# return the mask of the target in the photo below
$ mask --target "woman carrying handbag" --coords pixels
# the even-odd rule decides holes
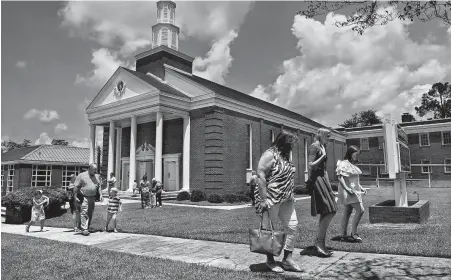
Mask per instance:
[[[295,168],[290,159],[290,154],[294,145],[297,141],[297,137],[293,134],[283,129],[277,136],[272,146],[266,151],[262,155],[258,165],[258,187],[255,191],[255,198],[257,214],[261,215],[262,220],[261,227],[265,224],[267,229],[269,223],[271,238],[271,242],[275,239],[280,241],[280,235],[273,230],[272,224],[280,220],[284,228],[285,238],[283,243],[284,254],[281,268],[275,263],[274,256],[278,253],[269,252],[266,254],[267,258],[266,264],[269,269],[274,272],[281,273],[285,270],[298,272],[302,271],[299,266],[294,263],[292,256],[295,240],[296,231],[298,223],[296,212],[294,206],[294,180]],[[260,232],[266,232],[260,229]],[[252,233],[250,237],[252,241]]]

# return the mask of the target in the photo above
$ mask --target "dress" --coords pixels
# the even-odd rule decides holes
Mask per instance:
[[[309,179],[308,186],[311,190],[311,215],[315,216],[319,214],[327,214],[332,212],[336,212],[337,206],[335,199],[336,197],[331,186],[326,169],[327,155],[311,172]],[[318,143],[314,143],[310,146],[309,153],[309,162],[314,162],[322,156],[320,145]]]
[[[49,198],[45,197],[47,196],[42,195],[40,199],[37,199],[33,198],[33,202],[31,218],[32,222],[37,221],[45,220],[45,216],[44,205],[38,205]]]
[[[362,174],[361,170],[356,166],[351,163],[347,160],[341,161],[340,160],[337,162],[337,166],[336,170],[337,176],[342,176],[345,182],[348,187],[353,189],[355,193],[353,194],[348,194],[341,185],[339,185],[338,194],[339,200],[341,204],[346,205],[357,203],[361,203],[362,201],[361,194],[362,190],[361,186],[359,182],[359,175]]]

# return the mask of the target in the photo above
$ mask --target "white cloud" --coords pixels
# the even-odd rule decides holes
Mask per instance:
[[[17,61],[15,65],[17,68],[26,68],[27,64],[27,62],[25,61]]]
[[[51,144],[52,140],[46,132],[42,132],[44,133],[41,133],[39,138],[35,141],[35,145],[50,144]]]
[[[102,147],[103,149],[103,132],[104,134],[103,127],[101,126],[97,126],[96,133],[96,145]]]
[[[60,118],[58,112],[54,110],[48,110],[46,109],[41,111],[36,109],[30,109],[29,111],[25,113],[24,118],[26,120],[28,120],[36,118],[40,120],[42,122],[47,123],[51,122]]]
[[[131,66],[134,61],[132,55],[137,53],[141,49],[150,46],[152,35],[151,26],[156,23],[156,2],[112,2],[108,3],[92,1],[69,1],[58,13],[62,21],[61,25],[70,35],[96,41],[102,48],[93,51],[93,60],[94,70],[87,75],[78,75],[76,82],[98,88],[100,84],[105,83],[107,79],[119,65]],[[181,29],[181,39],[188,37],[194,37],[206,40],[220,41],[223,45],[230,38],[231,30],[238,30],[244,20],[246,15],[253,7],[252,2],[204,2],[178,2],[176,10],[176,23]],[[220,65],[210,66],[211,72],[228,74],[226,70],[230,67],[231,59],[228,65],[218,66]],[[227,63],[228,59],[224,58],[222,63]],[[219,74],[212,74],[213,78]]]
[[[60,123],[56,125],[54,129],[55,134],[59,134],[67,130],[68,130],[68,128],[66,124],[64,123]]]
[[[230,53],[230,45],[233,41],[239,34],[232,29],[227,35],[216,41],[212,44],[212,48],[207,54],[205,58],[198,57],[197,56],[193,62],[193,73],[206,79],[222,84],[224,84],[224,78],[228,73],[232,63],[233,59]]]
[[[81,140],[76,140],[71,143],[71,146],[85,148],[89,148],[90,142],[89,144],[89,139],[85,138]]]
[[[300,16],[295,17],[291,31],[298,40],[299,55],[283,62],[283,73],[270,85],[259,85],[251,94],[314,119],[320,120],[324,124],[334,126],[348,118],[354,113],[367,109],[375,109],[381,114],[391,112],[397,119],[404,112],[414,113],[414,107],[420,105],[422,93],[426,92],[429,85],[447,78],[451,77],[451,54],[451,42],[447,45],[438,45],[426,40],[420,43],[412,41],[406,28],[409,23],[398,20],[393,21],[384,26],[376,26],[359,35],[348,28],[339,28],[334,26],[335,18],[344,16],[329,13],[324,23]]]

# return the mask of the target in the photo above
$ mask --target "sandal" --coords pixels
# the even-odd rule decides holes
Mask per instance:
[[[278,266],[276,262],[267,262],[265,263],[268,268],[273,272],[278,273],[282,273],[285,271],[280,267]]]
[[[360,243],[362,243],[363,240],[362,239],[358,234],[351,234],[351,236],[347,238],[353,242]]]
[[[282,266],[283,270],[287,271],[296,272],[304,272],[298,265],[294,264],[289,264],[288,262],[284,261],[282,261]]]

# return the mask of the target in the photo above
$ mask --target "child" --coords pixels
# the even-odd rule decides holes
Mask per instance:
[[[157,205],[158,203],[157,207],[162,207],[162,198],[163,186],[161,182],[159,181],[157,181],[156,186],[156,195]]]
[[[117,232],[117,220],[116,218],[118,211],[122,211],[122,204],[121,200],[117,194],[118,194],[118,190],[116,187],[112,187],[110,191],[111,194],[109,198],[108,204],[106,225],[104,231],[108,233],[108,226],[110,221],[113,220],[114,232]]]
[[[80,216],[80,207],[79,203],[77,203],[75,198],[77,194],[74,193],[74,186],[75,179],[76,179],[74,174],[72,174],[70,183],[68,187],[69,201],[71,211],[72,215],[72,218],[74,226],[74,232],[80,232],[81,223]]]
[[[43,195],[43,191],[41,190],[37,190],[34,195],[33,202],[31,217],[31,220],[26,227],[26,232],[29,232],[29,229],[32,224],[38,220],[40,220],[41,231],[43,231],[44,223],[45,219],[44,204],[49,203],[49,199],[48,197]]]
[[[143,176],[143,181],[142,179],[140,183],[141,187],[141,192],[142,208],[149,209],[150,195],[149,181],[147,180],[147,176]]]
[[[151,192],[150,196],[151,202],[150,200],[151,205],[151,209],[152,208],[156,207],[156,185],[158,181],[154,178],[152,179],[151,188]]]

